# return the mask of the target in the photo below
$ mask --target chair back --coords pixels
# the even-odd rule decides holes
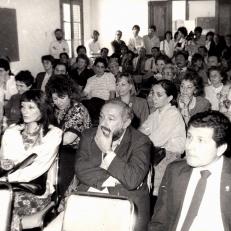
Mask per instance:
[[[132,231],[134,227],[135,218],[134,211],[134,204],[126,198],[107,194],[99,193],[75,193],[70,196],[67,200],[63,220],[62,231],[77,231],[75,230],[88,231]]]
[[[6,182],[0,182],[0,207],[1,205],[0,212],[0,231],[8,231],[10,230],[11,220],[12,209],[13,199],[13,192],[12,188],[10,184]]]

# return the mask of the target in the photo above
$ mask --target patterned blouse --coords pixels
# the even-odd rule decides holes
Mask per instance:
[[[90,116],[87,109],[84,107],[82,103],[76,102],[75,101],[68,109],[62,110],[56,109],[55,112],[55,116],[58,122],[58,127],[60,128],[65,132],[69,131],[75,133],[77,136],[75,140],[69,145],[76,149],[77,149],[79,144],[81,133],[86,129],[90,127],[91,127],[91,121]]]

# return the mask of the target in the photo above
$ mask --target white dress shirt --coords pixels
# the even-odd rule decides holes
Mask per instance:
[[[221,214],[220,197],[220,191],[221,175],[223,163],[223,156],[216,161],[211,164],[205,168],[194,168],[192,172],[186,192],[183,204],[181,213],[177,227],[176,231],[180,231],[186,216],[196,187],[198,182],[201,178],[200,171],[204,170],[208,170],[212,173],[208,178],[204,195],[201,202],[198,212],[198,214],[195,218],[189,231],[224,231],[223,223]]]
[[[147,35],[143,36],[143,38],[144,46],[146,50],[146,54],[150,55],[152,54],[151,49],[154,47],[160,47],[160,41],[159,37],[155,35],[152,37],[151,38]]]
[[[67,41],[63,40],[60,41],[56,40],[52,42],[51,41],[50,48],[50,53],[55,59],[59,59],[59,57],[60,53],[64,53],[64,52],[68,54],[69,56],[69,47]]]

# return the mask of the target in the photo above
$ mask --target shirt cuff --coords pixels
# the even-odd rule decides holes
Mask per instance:
[[[112,151],[107,151],[107,152],[102,154],[102,161],[100,167],[106,170],[108,169],[111,163],[115,157],[117,155]]]

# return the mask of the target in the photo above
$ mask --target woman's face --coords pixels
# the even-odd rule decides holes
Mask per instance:
[[[67,109],[70,105],[70,99],[68,95],[58,96],[58,94],[57,93],[53,93],[52,95],[52,99],[54,104],[59,110],[63,110]]]
[[[152,98],[153,102],[155,108],[160,109],[161,109],[165,106],[172,100],[172,96],[167,96],[167,95],[164,88],[159,84],[157,84],[153,86],[151,91],[150,94]]]
[[[122,77],[116,84],[116,89],[119,95],[120,96],[124,96],[130,94],[132,87],[132,85],[128,83],[128,81],[126,77]]]
[[[193,83],[194,82],[192,82],[188,80],[182,80],[180,87],[180,94],[183,96],[188,96],[190,98],[192,97],[196,89]]]
[[[80,58],[78,58],[77,67],[80,69],[85,69],[87,66],[86,61],[84,59]]]
[[[35,102],[31,101],[29,102],[22,102],[21,105],[21,111],[24,123],[30,123],[39,121],[41,118],[41,114],[40,110]]]
[[[162,73],[162,71],[166,64],[165,64],[164,60],[157,60],[156,64],[157,70],[160,72],[158,73]]]
[[[210,80],[212,85],[215,86],[215,87],[220,85],[222,81],[222,77],[220,73],[216,70],[212,70],[211,72],[210,70],[209,77]]]
[[[105,71],[105,67],[103,63],[99,62],[95,65],[95,72],[97,76],[102,76],[103,75]]]
[[[168,33],[166,35],[166,40],[169,40],[167,41],[171,40],[171,35],[172,34]]]

